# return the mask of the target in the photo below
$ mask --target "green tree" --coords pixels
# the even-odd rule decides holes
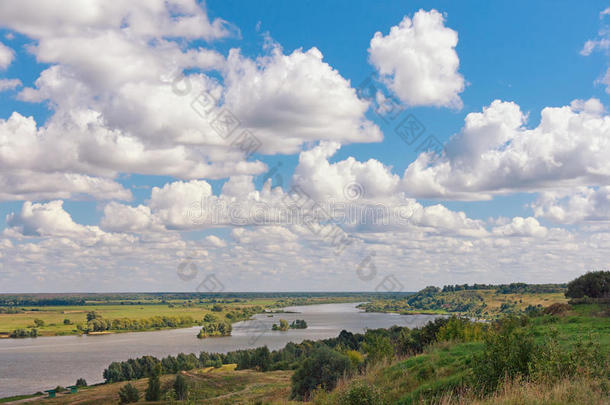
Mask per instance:
[[[365,341],[363,344],[363,348],[367,356],[367,364],[369,363],[373,364],[385,359],[388,359],[392,357],[394,353],[394,349],[391,343],[389,338],[381,335],[377,333],[367,333],[365,336]]]
[[[136,387],[129,383],[128,383],[119,390],[119,398],[121,404],[129,403],[138,402],[139,398],[139,393]]]
[[[328,391],[334,389],[339,378],[346,374],[350,374],[350,361],[348,357],[331,349],[326,346],[321,346],[314,351],[311,356],[304,360],[292,376],[292,387],[291,398],[301,400],[308,399],[313,391],[318,387]]]
[[[211,314],[206,314],[203,319],[204,322],[215,322],[217,321],[217,317],[215,315]]]
[[[174,390],[176,394],[176,397],[178,400],[182,400],[186,399],[188,392],[188,386],[186,380],[182,374],[178,374],[174,382],[173,387]]]
[[[86,316],[87,316],[87,322],[89,322],[95,319],[100,318],[101,318],[101,315],[94,311],[89,311],[91,312],[88,312]]]
[[[610,271],[599,271],[595,272],[589,272],[568,283],[566,293],[565,291],[565,296],[569,298],[581,298],[585,296],[592,298],[610,297]]]
[[[145,399],[148,401],[159,401],[161,396],[161,392],[160,381],[159,377],[161,373],[161,365],[158,363],[154,369],[153,374],[149,379],[147,388],[145,394]]]
[[[271,365],[271,355],[269,350],[267,346],[263,346],[256,349],[255,350],[252,361],[253,365],[259,370],[263,372],[268,371]]]
[[[78,378],[75,385],[78,387],[86,387],[87,385],[87,383],[85,379],[83,378]]]

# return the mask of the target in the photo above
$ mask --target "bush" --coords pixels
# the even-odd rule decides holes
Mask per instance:
[[[291,398],[301,400],[309,398],[314,390],[318,387],[327,391],[334,389],[339,378],[346,374],[350,374],[350,361],[348,357],[325,346],[321,346],[314,351],[311,356],[305,359],[301,364],[292,377],[292,387]]]
[[[64,325],[68,325],[72,323],[70,319],[67,318],[63,320]]]
[[[121,404],[128,403],[138,402],[139,398],[139,392],[134,386],[128,383],[119,390],[119,398]]]
[[[468,342],[481,340],[483,335],[484,325],[480,323],[470,321],[469,319],[455,316],[452,316],[445,325],[441,326],[436,338],[439,341],[451,341]]]
[[[568,283],[566,293],[565,291],[565,296],[569,298],[581,298],[585,296],[592,298],[601,298],[610,296],[610,271],[598,271],[596,272],[589,272]]]
[[[485,346],[482,353],[474,357],[474,365],[473,370],[475,378],[484,391],[490,392],[496,388],[500,382],[506,377],[511,379],[519,375],[526,376],[529,374],[530,364],[534,356],[535,346],[533,338],[528,332],[521,328],[516,327],[514,323],[509,322],[505,325],[502,325],[500,330],[491,332],[485,336]]]
[[[349,350],[345,353],[350,361],[351,367],[354,370],[360,370],[363,364],[364,364],[364,360],[363,355],[359,352],[355,350]]]
[[[82,378],[77,379],[75,386],[76,385],[78,387],[86,387],[87,385],[86,379]]]
[[[366,360],[367,364],[373,364],[383,360],[391,358],[394,354],[394,349],[388,337],[377,334],[369,333],[367,332],[365,336],[365,341],[362,346],[367,356]]]
[[[608,370],[607,357],[602,354],[600,344],[590,339],[587,342],[579,341],[573,351],[567,351],[561,348],[557,339],[557,333],[555,330],[539,348],[534,355],[530,369],[531,378],[535,381],[544,383],[565,378],[569,378],[577,376],[584,377],[603,377],[605,370]]]
[[[8,335],[12,338],[20,338],[33,337],[37,337],[38,333],[37,329],[26,330],[24,329],[17,329],[13,331],[12,331],[10,335]]]
[[[339,405],[379,405],[383,404],[381,393],[378,389],[363,382],[358,382],[353,384],[346,390],[339,395]]]

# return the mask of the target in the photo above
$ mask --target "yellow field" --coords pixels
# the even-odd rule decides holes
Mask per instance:
[[[483,296],[484,300],[491,312],[497,312],[503,303],[515,303],[517,309],[523,310],[530,305],[541,305],[544,307],[548,306],[554,303],[564,303],[568,301],[563,293],[527,293],[505,294],[496,293],[494,290],[480,290],[476,292]]]

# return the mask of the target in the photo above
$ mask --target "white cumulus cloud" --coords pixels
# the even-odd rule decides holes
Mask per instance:
[[[461,108],[462,104],[459,94],[464,90],[465,84],[463,76],[458,72],[459,59],[455,48],[458,42],[457,32],[445,26],[445,17],[436,10],[426,11],[420,10],[411,18],[405,16],[399,25],[391,27],[389,35],[384,35],[378,31],[370,41],[369,58],[391,90],[408,106],[439,106]]]

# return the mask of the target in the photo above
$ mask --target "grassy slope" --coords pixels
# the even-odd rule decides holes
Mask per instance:
[[[463,402],[458,398],[449,396],[447,392],[459,387],[464,378],[471,373],[470,357],[483,349],[483,343],[479,342],[453,344],[444,342],[429,348],[425,353],[386,365],[378,366],[361,378],[379,389],[384,395],[388,403],[397,404],[430,403],[421,399],[431,400],[435,399],[443,403],[470,403],[477,400],[470,396]],[[562,317],[544,316],[533,320],[534,333],[540,341],[553,330],[557,330],[560,344],[568,351],[581,339],[586,339],[589,335],[601,344],[603,355],[610,356],[610,316],[603,316],[604,308],[599,305],[578,305],[569,313]],[[533,384],[516,384],[494,398],[490,398],[480,402],[485,404],[500,403],[512,404],[547,403],[552,404],[576,403],[588,394],[591,399],[590,403],[610,403],[601,401],[603,397],[599,381],[584,380],[582,381],[563,381],[551,386],[541,386]],[[330,404],[337,403],[340,394],[350,382],[343,382],[331,395],[322,395],[315,401],[319,404]],[[531,395],[531,400],[523,399],[520,395]]]

